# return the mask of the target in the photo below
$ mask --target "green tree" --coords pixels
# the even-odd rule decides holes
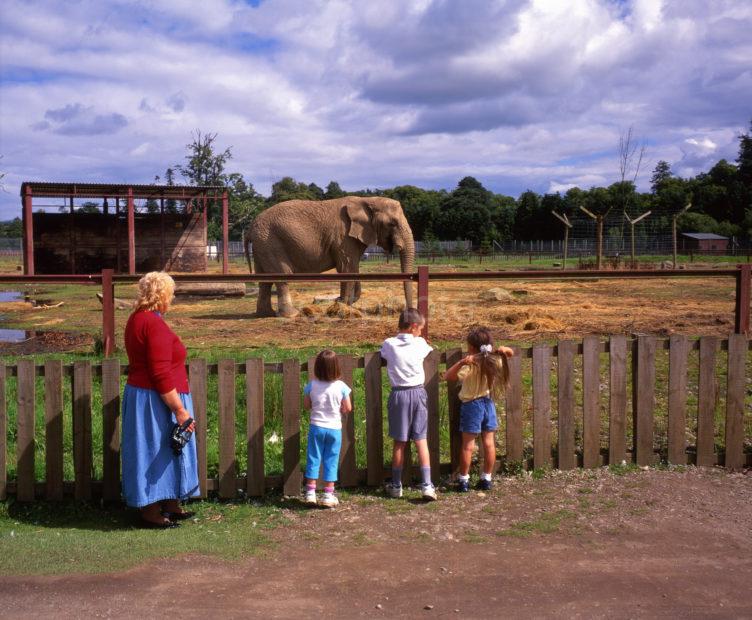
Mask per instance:
[[[653,193],[657,193],[663,184],[665,182],[673,176],[671,171],[670,164],[664,160],[660,160],[656,165],[656,166],[651,177],[651,189]]]
[[[284,201],[296,199],[303,200],[315,200],[319,199],[314,193],[309,185],[303,183],[299,183],[289,176],[281,179],[272,185],[272,192],[268,202],[271,204],[276,204]]]
[[[493,198],[492,219],[497,232],[499,241],[509,240],[513,238],[515,217],[517,206],[517,202],[513,197],[497,194]]]
[[[493,194],[484,188],[482,184],[473,177],[465,177],[459,183],[456,189],[442,201],[437,226],[440,238],[445,239],[463,238],[469,239],[475,244],[480,244],[484,237],[491,239],[496,239],[496,232],[491,215],[494,205]]]
[[[523,240],[540,239],[535,226],[536,219],[539,217],[541,202],[539,195],[531,190],[527,190],[521,194],[517,202],[513,231],[515,240]]]
[[[336,181],[330,181],[326,188],[324,195],[325,199],[333,199],[345,196],[346,194],[339,185]]]
[[[384,195],[400,202],[411,229],[415,238],[425,240],[427,233],[435,237],[437,233],[437,223],[439,216],[441,203],[449,195],[445,192],[426,190],[410,185],[403,185],[384,191]]]

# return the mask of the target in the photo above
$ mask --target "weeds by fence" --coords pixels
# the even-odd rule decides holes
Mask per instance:
[[[596,336],[521,349],[511,360],[511,381],[500,420],[500,466],[510,471],[525,467],[566,469],[632,462],[642,465],[658,463],[740,466],[752,464],[752,424],[745,412],[748,340],[738,333],[726,339],[673,336],[667,341],[644,335],[632,341],[621,335],[602,342]],[[108,502],[120,499],[120,397],[127,369],[114,358],[95,363],[83,360],[67,366],[53,359],[36,366],[32,360],[20,360],[14,365],[0,366],[0,500],[10,493],[22,502],[40,498],[58,500],[68,493],[81,501],[100,496]],[[292,360],[270,363],[256,357],[241,363],[226,359],[211,365],[201,358],[189,361],[189,374],[195,409],[201,493],[217,492],[220,498],[235,498],[239,492],[258,497],[273,488],[295,495],[300,490],[302,457],[308,425],[307,416],[301,415],[301,382],[311,363]],[[381,485],[386,472],[385,397],[388,385],[378,352],[359,357],[342,356],[343,380],[354,388],[354,413],[344,418],[340,471],[341,486]],[[456,471],[460,450],[458,386],[440,381],[440,365],[451,365],[463,355],[458,348],[441,353],[433,352],[426,361],[431,464],[436,476]],[[718,390],[725,377],[725,391]]]

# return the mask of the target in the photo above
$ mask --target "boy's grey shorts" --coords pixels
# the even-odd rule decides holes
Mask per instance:
[[[388,411],[389,436],[396,441],[405,441],[427,439],[427,394],[423,385],[413,387],[393,387],[388,399],[387,407]]]

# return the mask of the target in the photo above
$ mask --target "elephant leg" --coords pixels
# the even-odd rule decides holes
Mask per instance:
[[[257,316],[264,317],[276,316],[275,312],[272,306],[271,298],[272,292],[272,283],[259,283],[259,291],[257,301]]]
[[[277,282],[276,284],[278,299],[278,308],[277,315],[283,317],[292,318],[298,315],[298,310],[293,306],[289,288],[289,285],[285,282]]]
[[[361,282],[359,281],[354,283],[353,292],[353,303],[357,302],[360,298],[362,293],[362,289]]]

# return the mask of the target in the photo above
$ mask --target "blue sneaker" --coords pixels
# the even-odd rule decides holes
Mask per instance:
[[[458,479],[457,484],[457,492],[464,493],[469,492],[469,479],[466,480]]]
[[[477,485],[477,489],[483,491],[488,491],[492,489],[493,485],[493,484],[492,480],[480,479]]]

